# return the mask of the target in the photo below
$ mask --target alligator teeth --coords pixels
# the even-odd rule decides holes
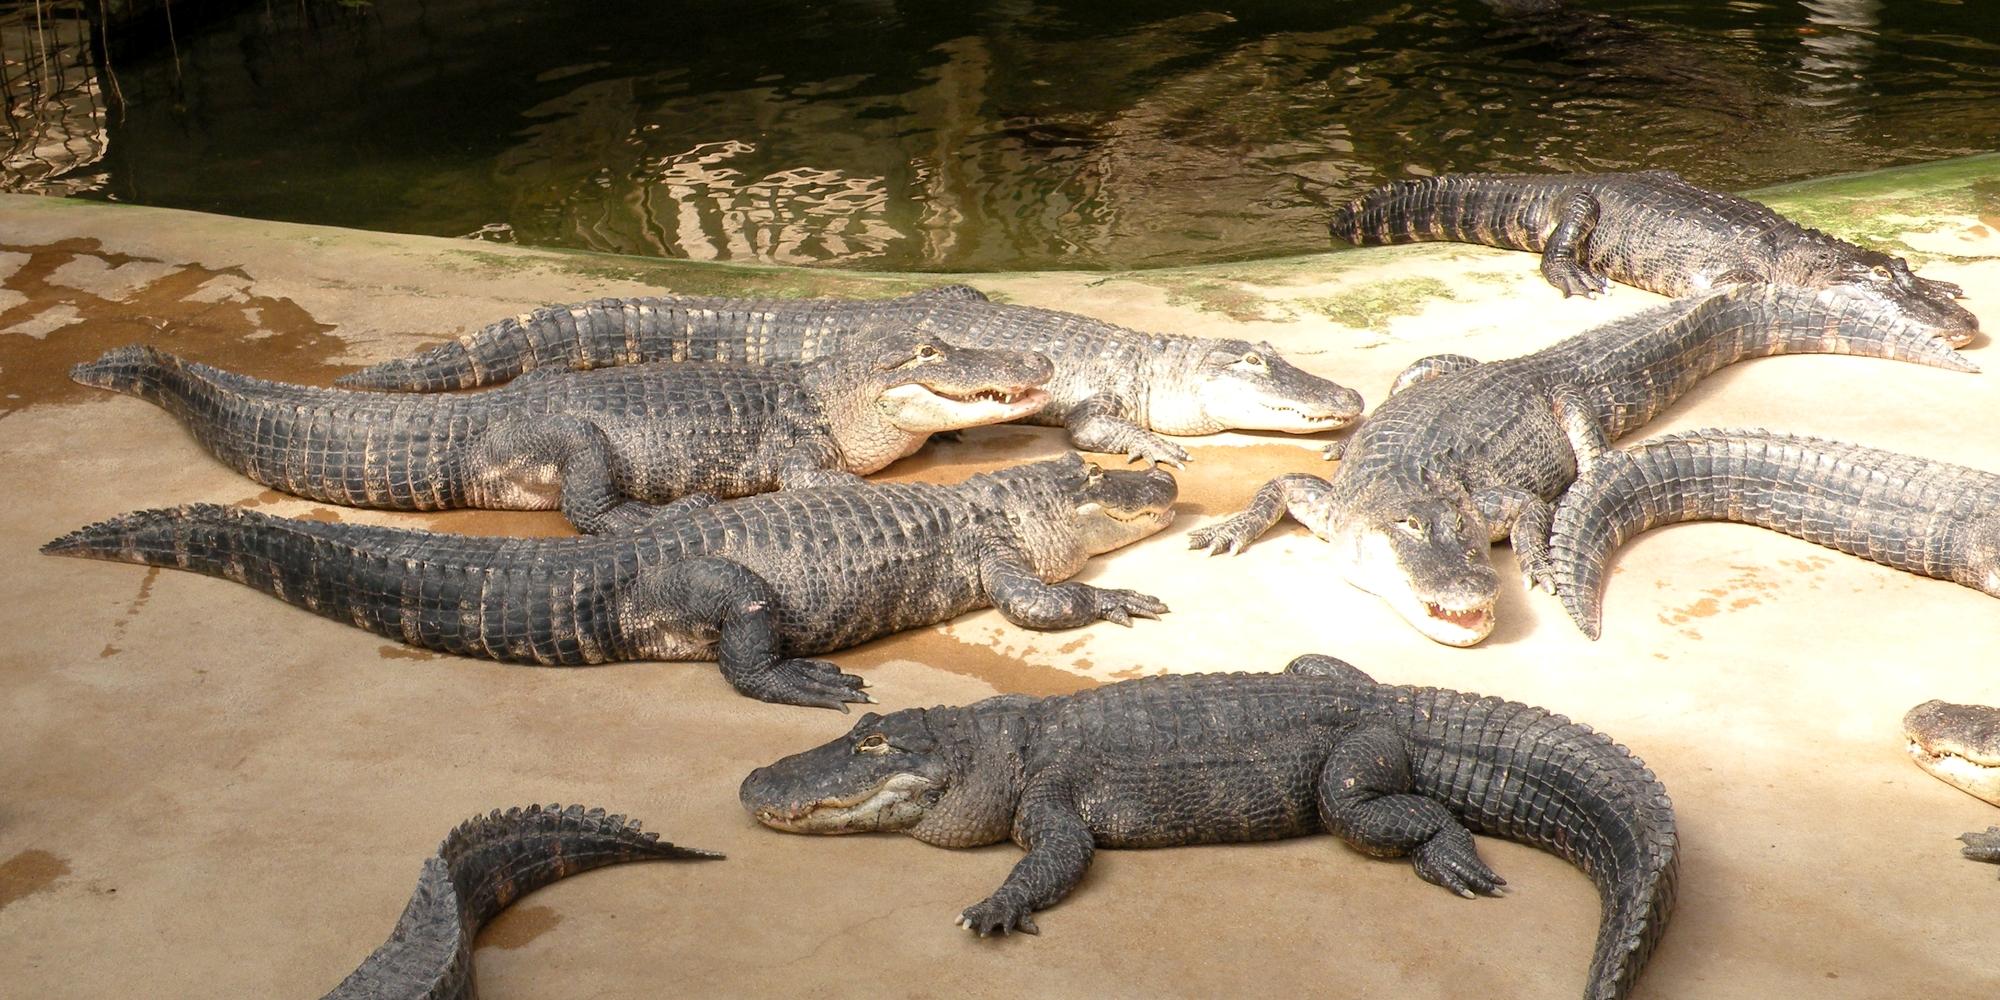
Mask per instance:
[[[1448,609],[1436,603],[1426,602],[1425,607],[1427,613],[1430,617],[1444,621],[1462,628],[1471,629],[1478,627],[1488,614],[1484,608],[1476,608],[1459,611]]]

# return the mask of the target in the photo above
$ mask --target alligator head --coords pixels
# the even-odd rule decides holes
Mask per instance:
[[[1918,766],[1941,780],[1989,802],[2000,805],[2000,708],[1957,704],[1934,700],[1913,707],[1902,720],[1910,754]]]
[[[1185,351],[1158,360],[1176,369],[1151,383],[1147,406],[1149,427],[1166,434],[1204,434],[1233,429],[1275,431],[1304,434],[1343,428],[1360,416],[1364,401],[1353,389],[1308,373],[1286,361],[1269,342],[1190,338]]]
[[[1499,578],[1490,561],[1491,536],[1486,523],[1463,490],[1430,476],[1415,484],[1392,477],[1371,478],[1352,485],[1336,481],[1334,502],[1344,510],[1331,535],[1337,567],[1352,585],[1380,597],[1427,637],[1450,646],[1471,646],[1483,640],[1494,627]]]
[[[918,449],[930,434],[1015,420],[1040,410],[1051,398],[1042,388],[1053,375],[1052,364],[1042,355],[1030,352],[962,347],[912,335],[894,335],[877,340],[858,356],[835,356],[808,363],[807,370],[851,472],[871,472]]]
[[[1161,530],[1172,523],[1178,490],[1173,476],[1164,469],[1104,469],[1070,452],[1061,458],[1013,466],[971,478],[965,485],[989,492],[989,503],[1004,516],[1008,532],[1027,561],[1044,581],[1062,580],[1080,571],[1090,557],[1122,547]]]
[[[1812,287],[1841,287],[1923,326],[1954,348],[1966,346],[1979,330],[1977,317],[1955,300],[1964,296],[1961,288],[1952,283],[1915,276],[1904,258],[1876,251],[1842,248],[1843,252],[1812,251],[1808,278],[1797,283]]]
[[[1032,700],[1020,696],[1005,696],[980,703],[979,709],[907,709],[887,715],[864,714],[844,737],[753,770],[741,784],[738,798],[759,823],[784,832],[832,835],[871,832],[903,832],[940,846],[973,846],[1005,839],[1011,824],[1014,795],[1006,780],[1016,769],[1006,764],[1008,709]]]
[[[1172,523],[1178,486],[1171,474],[1157,467],[1141,470],[1106,469],[1072,455],[1078,467],[1071,486],[1073,500],[1072,513],[1085,551],[1092,555],[1109,552],[1160,531]]]

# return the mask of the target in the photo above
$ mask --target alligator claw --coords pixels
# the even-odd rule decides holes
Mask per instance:
[[[1129,627],[1133,617],[1156,619],[1169,610],[1164,603],[1149,595],[1130,590],[1094,588],[1097,604],[1098,618]]]
[[[1189,537],[1189,549],[1194,550],[1207,550],[1210,556],[1225,554],[1238,554],[1245,550],[1254,538],[1246,527],[1238,523],[1237,518],[1233,517],[1218,524],[1192,532]]]
[[[962,911],[957,922],[960,927],[971,931],[982,937],[1007,934],[1014,930],[1029,934],[1038,934],[1040,930],[1032,918],[1033,911],[1031,907],[996,894]]]
[[[1470,833],[1461,826],[1451,825],[1440,830],[1413,852],[1412,859],[1417,874],[1423,879],[1469,899],[1481,894],[1499,896],[1506,882],[1479,858]]]
[[[1959,839],[1966,844],[1962,851],[1965,857],[1972,860],[1993,863],[2000,863],[2000,826],[1993,826],[1983,833],[1969,832],[1962,835]]]
[[[874,703],[872,696],[860,690],[865,682],[862,678],[844,672],[832,662],[814,659],[788,659],[779,661],[743,680],[737,685],[742,693],[771,703],[835,709],[847,713],[849,703]]]

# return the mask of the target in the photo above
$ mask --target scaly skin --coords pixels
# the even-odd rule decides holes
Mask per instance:
[[[233,580],[323,615],[406,643],[453,654],[556,667],[633,660],[715,659],[737,691],[764,701],[832,708],[869,700],[859,679],[822,660],[797,658],[944,621],[974,608],[994,606],[1018,626],[1046,630],[1159,616],[1166,605],[1144,594],[1063,582],[1094,556],[1158,531],[1171,521],[1176,484],[1164,470],[1104,471],[1071,456],[975,476],[960,484],[848,484],[791,490],[707,506],[688,504],[635,533],[532,539],[461,536],[381,527],[296,521],[214,504],[137,512],[81,529],[43,546],[45,552],[184,569]]]
[[[1675,297],[1701,293],[1726,284],[1749,282],[1783,283],[1813,288],[1845,287],[1928,327],[1955,347],[1968,344],[1978,330],[1977,318],[1953,300],[1964,296],[1956,284],[1913,276],[1903,258],[1861,248],[1792,222],[1758,203],[1692,186],[1669,170],[1632,173],[1553,175],[1461,174],[1394,182],[1369,192],[1335,211],[1328,227],[1333,238],[1360,245],[1449,240],[1541,253],[1544,277],[1564,293],[1590,296],[1608,290],[1606,278]]]
[[[1601,891],[1603,918],[1584,996],[1600,1000],[1627,996],[1664,929],[1676,892],[1678,843],[1671,803],[1653,773],[1610,738],[1539,708],[1440,689],[1380,685],[1341,660],[1311,655],[1297,658],[1283,674],[1194,674],[1128,681],[1063,697],[998,696],[966,707],[919,709],[863,717],[847,736],[750,773],[739,793],[747,811],[769,827],[802,834],[901,831],[940,847],[970,847],[1011,839],[1028,851],[996,893],[960,914],[960,924],[982,935],[1038,930],[1033,914],[1056,903],[1080,882],[1096,849],[1255,841],[1331,832],[1370,856],[1411,858],[1419,876],[1464,896],[1497,895],[1504,882],[1478,856],[1470,833],[1485,833],[1535,845],[1578,865]]]
[[[1902,720],[1908,750],[1917,765],[1942,781],[1990,803],[2000,806],[2000,708],[1949,703],[1934,699],[1911,709]]]
[[[1610,553],[1633,536],[1661,525],[1705,519],[1757,525],[1911,573],[1952,581],[2000,597],[2000,475],[1848,443],[1755,430],[1702,429],[1665,436],[1607,454],[1564,493],[1553,519],[1549,556],[1556,590],[1577,627],[1594,640],[1601,633],[1601,592]]]
[[[1269,344],[1140,332],[1079,315],[1037,308],[992,303],[967,286],[949,286],[895,299],[853,302],[820,299],[768,301],[689,297],[606,299],[546,308],[505,320],[410,358],[387,362],[337,379],[337,384],[366,389],[433,391],[491,384],[539,367],[593,368],[653,361],[743,361],[757,363],[807,360],[863,348],[890,331],[913,329],[962,346],[1043,354],[1054,364],[1050,403],[1027,420],[1066,428],[1077,448],[1173,463],[1185,462],[1187,452],[1158,434],[1195,435],[1238,429],[1310,433],[1341,428],[1360,415],[1362,400],[1353,391],[1290,366]]]
[[[1650,309],[1518,358],[1484,364],[1461,356],[1426,357],[1407,368],[1382,404],[1345,443],[1340,466],[1330,480],[1296,473],[1266,483],[1245,512],[1191,534],[1191,547],[1218,552],[1240,550],[1288,512],[1333,546],[1334,567],[1350,584],[1381,597],[1428,637],[1452,645],[1474,645],[1492,631],[1499,582],[1488,553],[1490,543],[1508,538],[1530,586],[1554,587],[1547,555],[1552,500],[1615,441],[1645,423],[1712,371],[1745,358],[1788,353],[1837,353],[1886,358],[1966,371],[1978,369],[1948,346],[1887,308],[1846,291],[1746,285]]]
[[[679,847],[640,830],[639,824],[600,809],[554,805],[510,809],[472,818],[455,828],[424,866],[415,891],[387,941],[322,1000],[439,1000],[476,997],[472,945],[479,928],[518,898],[558,880],[596,868],[642,860],[717,860],[721,854]]]
[[[396,510],[559,508],[578,530],[593,532],[633,527],[656,513],[655,505],[695,493],[732,498],[789,486],[824,484],[875,471],[919,449],[930,434],[1015,419],[1046,403],[1050,365],[1032,353],[952,347],[902,335],[882,338],[871,351],[788,367],[650,365],[588,373],[552,371],[483,393],[407,397],[270,382],[191,363],[149,347],[124,347],[72,370],[72,379],[152,401],[183,421],[201,444],[232,468],[267,486],[323,502]]]

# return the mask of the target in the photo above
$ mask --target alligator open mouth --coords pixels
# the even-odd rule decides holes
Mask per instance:
[[[982,389],[967,393],[955,393],[931,386],[921,386],[927,391],[934,395],[960,403],[989,402],[1009,406],[1045,401],[1048,397],[1046,392],[1037,388],[1029,387],[1006,390],[994,389]]]
[[[1460,610],[1450,609],[1436,603],[1425,601],[1424,606],[1427,616],[1467,630],[1478,630],[1484,626],[1491,613],[1490,609],[1484,606],[1470,609]]]

